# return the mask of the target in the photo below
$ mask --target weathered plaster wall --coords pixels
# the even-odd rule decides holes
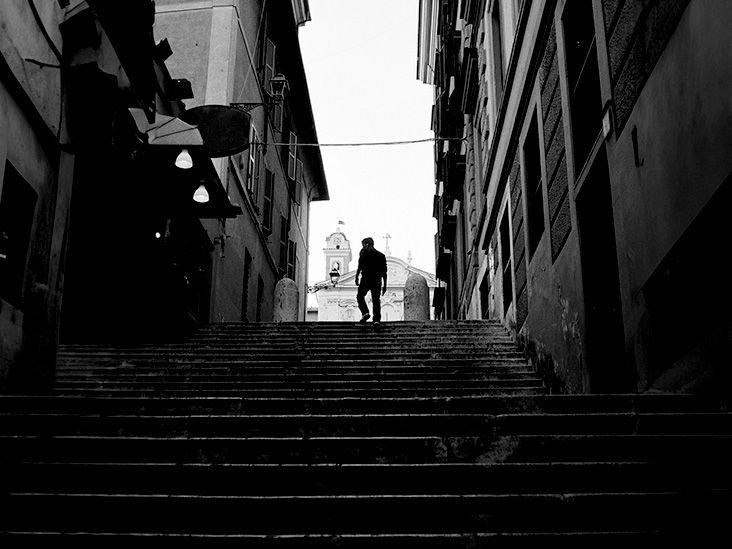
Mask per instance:
[[[626,336],[629,351],[635,355],[642,388],[653,382],[648,378],[644,342],[648,339],[647,312],[641,290],[651,274],[732,169],[729,122],[732,118],[732,73],[727,52],[732,51],[732,36],[728,30],[732,18],[732,3],[722,0],[691,1],[638,98],[622,132],[608,150],[611,176]],[[636,126],[642,167],[635,165],[631,131]],[[679,308],[679,322],[693,321]]]
[[[165,62],[173,78],[185,78],[191,82],[194,98],[183,100],[188,109],[206,103],[207,79],[212,30],[212,9],[196,9],[199,3],[185,2],[178,0],[157,0],[154,34],[156,40],[167,38],[174,54]]]
[[[27,348],[33,334],[23,333],[29,324],[52,321],[47,305],[57,298],[54,294],[49,301],[49,269],[55,273],[59,259],[56,255],[49,260],[49,250],[54,229],[54,218],[56,179],[55,151],[48,147],[59,127],[61,98],[60,71],[57,66],[44,66],[40,64],[57,65],[58,61],[48,43],[40,34],[39,26],[26,2],[1,2],[0,7],[0,55],[3,68],[0,72],[0,197],[2,193],[5,165],[8,160],[37,194],[35,212],[29,243],[24,288],[34,287],[32,300],[29,291],[24,291],[23,302],[18,308],[0,299],[0,382],[6,380],[12,367],[19,363],[24,342]],[[37,3],[41,21],[56,46],[60,49],[59,14],[56,3]],[[55,325],[48,327],[55,334]],[[48,338],[50,333],[43,333],[43,337]]]
[[[578,241],[571,234],[560,256],[552,263],[549,246],[539,245],[529,268],[529,316],[518,338],[532,361],[548,382],[553,392],[586,393],[589,389],[584,352],[584,311]]]
[[[51,131],[55,133],[58,129],[60,118],[60,70],[55,67],[42,66],[32,61],[58,66],[59,61],[42,35],[27,2],[13,1],[2,1],[0,5],[0,53],[31,102]],[[57,2],[35,2],[43,24],[57,48],[61,49],[61,40],[59,28],[60,18]]]
[[[568,172],[566,159],[564,121],[562,110],[562,95],[555,23],[551,23],[541,57],[534,96],[538,104],[540,141],[544,154],[544,163],[546,203],[544,233],[528,265],[528,289],[527,320],[517,337],[535,366],[540,370],[553,392],[583,393],[589,390],[584,353],[584,306],[577,234],[573,229],[571,214],[571,197],[568,187]]]

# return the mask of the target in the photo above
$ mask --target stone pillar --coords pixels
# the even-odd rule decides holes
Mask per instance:
[[[429,321],[430,317],[429,312],[429,290],[426,279],[421,275],[417,273],[411,273],[406,281],[404,292],[404,321]]]
[[[298,320],[299,296],[299,290],[295,282],[291,279],[287,278],[283,278],[277,282],[275,287],[273,321],[278,322],[294,322]]]

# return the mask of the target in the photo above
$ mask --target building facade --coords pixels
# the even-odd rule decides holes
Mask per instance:
[[[235,219],[209,220],[205,230],[216,243],[217,251],[212,257],[212,287],[209,315],[210,321],[272,321],[274,288],[278,280],[284,277],[292,278],[300,288],[299,320],[305,320],[310,201],[329,199],[319,147],[315,146],[317,137],[298,39],[298,28],[310,19],[307,0],[272,2],[236,0],[205,2],[194,0],[157,0],[156,38],[169,40],[173,52],[167,64],[173,73],[193,82],[193,98],[185,101],[188,110],[203,105],[238,105],[250,114],[249,147],[235,156],[214,159],[217,172],[232,202],[240,205],[243,213]],[[272,79],[282,76],[287,80],[282,103],[273,103]]]
[[[721,0],[421,0],[420,9],[418,78],[435,87],[433,130],[439,139],[435,148],[436,192],[435,200],[437,277],[446,282],[445,314],[449,318],[496,318],[510,328],[558,392],[660,391],[729,391],[729,361],[732,342],[729,308],[732,303],[726,268],[716,262],[732,230],[730,222],[732,158],[729,154],[732,70],[727,53],[731,45],[732,4]]]
[[[357,288],[355,278],[360,244],[354,259],[350,242],[339,226],[336,231],[326,238],[326,246],[323,250],[325,258],[325,279],[315,285],[317,304],[317,316],[311,314],[310,321],[357,321],[362,317],[356,301]],[[438,283],[434,275],[411,266],[411,262],[390,255],[388,246],[385,251],[387,266],[387,291],[381,298],[382,321],[404,321],[404,289],[407,278],[415,272],[425,278],[429,290],[430,304],[433,300],[435,289]],[[337,284],[332,285],[330,275],[334,269],[340,273]],[[371,297],[368,293],[365,300],[372,312]],[[433,311],[430,316],[434,318]]]
[[[231,204],[209,156],[203,150],[200,132],[177,117],[184,109],[183,99],[192,96],[189,81],[172,77],[164,62],[170,54],[169,42],[153,40],[154,2],[135,0],[122,4],[88,0],[51,2],[4,2],[0,8],[0,138],[0,383],[46,384],[54,377],[56,344],[60,339],[68,341],[145,339],[182,333],[208,316],[211,244],[201,220],[235,218],[242,210]],[[186,171],[176,166],[177,155],[190,146],[195,165]]]
[[[125,342],[177,337],[203,322],[226,320],[271,320],[275,282],[286,275],[302,285],[301,319],[305,317],[307,233],[310,200],[328,199],[304,72],[297,39],[297,27],[310,18],[307,1],[286,2],[265,9],[261,2],[200,3],[133,0],[121,3],[98,0],[12,1],[0,5],[0,242],[0,384],[48,385],[54,376],[57,342]],[[242,114],[249,129],[234,157],[214,156],[204,129],[184,120],[191,107],[214,103]],[[269,81],[285,82],[286,88],[275,102]]]

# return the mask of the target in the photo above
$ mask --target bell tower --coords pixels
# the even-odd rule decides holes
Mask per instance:
[[[335,267],[342,276],[344,274],[350,270],[350,263],[352,259],[352,254],[349,241],[341,231],[339,226],[336,231],[326,238],[326,246],[323,251],[325,255],[325,278],[329,279],[331,270]]]

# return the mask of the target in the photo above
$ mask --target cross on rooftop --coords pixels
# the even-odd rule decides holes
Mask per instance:
[[[389,247],[389,239],[392,238],[390,234],[388,233],[386,233],[383,238],[385,239],[385,249],[384,253],[387,255],[390,255],[391,253]]]

